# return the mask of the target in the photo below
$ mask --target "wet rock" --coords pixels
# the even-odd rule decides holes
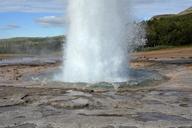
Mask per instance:
[[[55,128],[53,126],[49,124],[50,125],[48,125],[42,128]]]
[[[149,104],[154,105],[152,104],[158,105],[162,105],[164,104],[160,101],[156,100],[147,100],[143,101],[147,104]]]
[[[25,124],[20,125],[16,126],[14,126],[8,127],[10,126],[4,128],[36,128],[36,125],[34,124],[27,123]]]
[[[185,107],[189,107],[189,105],[187,104],[181,104],[178,106]]]
[[[103,128],[116,128],[114,126],[110,125],[102,127]]]
[[[93,95],[85,93],[80,91],[76,91],[70,90],[66,92],[67,94],[65,95],[70,96],[80,96],[91,97]]]
[[[19,105],[24,103],[25,101],[21,98],[24,97],[23,94],[19,94],[21,95],[16,95],[9,97],[5,97],[2,99],[0,99],[0,107],[6,107]]]
[[[138,128],[135,126],[119,126],[119,128]]]
[[[0,114],[8,111],[13,111],[18,109],[20,107],[18,106],[9,106],[1,107],[0,105]]]
[[[192,126],[179,126],[181,127],[177,127],[180,128],[192,128]]]
[[[56,109],[50,106],[41,106],[40,111],[42,115],[42,117],[47,117],[52,116],[61,115],[65,114],[64,111],[63,111],[60,109]]]
[[[97,112],[99,113],[91,113],[93,114],[89,113],[79,113],[79,115],[86,116],[91,116],[104,117],[122,117],[126,115],[115,113],[101,113]]]
[[[136,120],[145,122],[152,121],[157,121],[161,120],[168,121],[181,121],[188,122],[192,121],[192,120],[179,116],[172,115],[168,115],[163,113],[153,112],[144,112],[142,113],[137,113],[138,117],[137,115]]]
[[[25,116],[18,116],[13,119],[21,119],[19,120],[26,118]]]
[[[85,98],[80,98],[82,97],[75,99],[67,101],[54,101],[49,104],[53,106],[55,107],[69,109],[81,109],[89,107],[89,100]]]

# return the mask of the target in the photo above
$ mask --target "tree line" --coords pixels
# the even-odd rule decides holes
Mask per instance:
[[[189,14],[181,15],[174,15],[158,17],[154,17],[154,18],[148,21],[146,21],[142,22],[146,25],[146,39],[147,39],[145,47],[149,47],[166,46],[175,46],[192,45],[192,13],[187,13]]]

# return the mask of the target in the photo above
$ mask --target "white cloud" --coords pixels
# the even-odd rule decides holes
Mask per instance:
[[[37,23],[43,26],[48,27],[60,27],[65,25],[65,17],[63,16],[44,16],[46,17],[42,17],[36,20]]]
[[[2,30],[11,30],[20,28],[20,26],[15,24],[6,24],[8,25],[0,26],[1,31]]]
[[[67,0],[0,0],[0,12],[48,12],[63,13],[64,11],[64,9],[67,3]]]

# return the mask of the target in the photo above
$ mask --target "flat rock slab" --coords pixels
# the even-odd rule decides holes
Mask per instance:
[[[81,107],[81,109],[89,106],[89,100],[84,98],[79,98],[75,99],[67,101],[61,101],[63,100],[57,101],[53,101],[47,104],[51,104],[50,105],[58,108],[73,109],[80,109]]]
[[[2,66],[6,66],[19,65],[23,65],[28,66],[26,65],[31,66],[38,66],[48,64],[54,64],[60,62],[61,62],[62,59],[58,57],[47,58],[43,57],[45,58],[35,57],[21,57],[23,58],[16,57],[18,58],[13,58],[0,60],[0,67]]]

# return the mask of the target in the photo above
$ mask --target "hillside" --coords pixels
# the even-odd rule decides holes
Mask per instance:
[[[190,14],[192,13],[192,7],[189,8],[179,13],[179,15],[183,15]]]
[[[180,16],[181,16],[185,15],[190,14],[192,13],[192,7],[189,8],[183,11],[178,13],[179,14],[164,14],[153,16],[150,20],[158,19],[163,18],[168,18],[173,17],[177,16],[175,17]]]
[[[54,37],[42,37],[44,38],[38,37],[22,37],[6,39],[0,39],[0,53],[7,54],[5,53],[18,54],[24,54],[22,53],[29,54],[46,54],[52,52],[61,51],[63,43],[64,43],[65,37],[63,36],[56,36]]]
[[[146,26],[147,26],[146,28],[147,36],[146,34],[147,40],[146,47],[166,46],[175,46],[192,45],[192,8],[190,8],[180,13],[176,14],[165,15],[155,16],[151,19],[150,20],[145,22]]]

